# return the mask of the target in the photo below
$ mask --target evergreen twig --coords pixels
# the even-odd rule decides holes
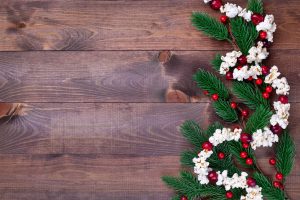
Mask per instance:
[[[248,0],[248,4],[247,9],[255,13],[263,14],[263,1],[261,0]]]
[[[229,91],[221,80],[211,73],[200,69],[193,77],[196,82],[197,82],[198,86],[204,90],[208,91],[211,94],[218,94],[220,98],[225,99],[225,100],[229,98]]]
[[[208,36],[214,38],[218,40],[229,40],[228,30],[227,30],[226,26],[214,18],[205,13],[198,12],[194,12],[191,19],[193,26],[194,26],[200,31],[201,31]]]
[[[222,62],[221,57],[222,57],[221,54],[216,54],[215,58],[213,59],[211,63],[213,68],[218,72],[220,71],[220,67]]]
[[[269,124],[271,116],[272,116],[272,112],[269,108],[263,107],[265,106],[260,105],[252,115],[251,115],[246,124],[245,131],[246,132],[251,134],[258,130],[258,129],[262,129],[266,127]]]
[[[230,103],[229,101],[223,100],[221,99],[213,103],[213,106],[215,110],[217,115],[223,119],[225,121],[233,123],[234,122],[238,121],[238,115],[235,109],[231,108]]]
[[[184,137],[192,144],[198,147],[201,147],[202,143],[208,140],[208,138],[205,134],[203,130],[201,129],[197,123],[191,120],[187,120],[189,121],[184,122],[181,127],[181,132]]]

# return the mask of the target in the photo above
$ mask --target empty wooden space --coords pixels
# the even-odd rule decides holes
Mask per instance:
[[[15,118],[0,120],[0,200],[76,200],[87,199],[146,200],[150,199],[165,200],[170,198],[173,192],[162,183],[160,177],[164,175],[176,175],[180,168],[179,158],[180,152],[191,147],[178,131],[181,123],[188,119],[195,119],[204,129],[212,122],[219,120],[212,110],[210,100],[201,93],[192,80],[192,76],[198,68],[211,70],[210,62],[216,53],[224,53],[232,47],[226,43],[212,40],[198,32],[190,25],[190,16],[193,11],[205,11],[218,17],[218,13],[211,11],[201,0],[49,0],[2,0],[0,7],[0,96],[0,102],[21,102],[26,104],[26,115]],[[268,12],[275,15],[278,29],[267,65],[277,65],[292,87],[290,98],[292,105],[290,129],[297,145],[300,146],[300,136],[296,133],[299,129],[300,95],[299,77],[300,33],[299,24],[300,0],[264,0]],[[287,190],[293,200],[300,199],[300,162],[298,158],[292,174],[287,180]],[[257,151],[258,160],[263,171],[270,175],[275,174],[268,165],[268,158],[274,154],[270,148]],[[247,0],[233,0],[230,1],[245,6]]]

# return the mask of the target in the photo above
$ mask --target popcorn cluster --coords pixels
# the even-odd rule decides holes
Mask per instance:
[[[264,130],[262,130],[260,129],[253,133],[252,138],[253,139],[251,143],[250,142],[252,149],[256,150],[257,147],[272,147],[273,143],[278,142],[279,138],[278,139],[278,135],[274,134],[273,133],[268,127],[265,127]]]
[[[228,177],[228,171],[224,170],[223,172],[217,171],[218,179],[216,185],[220,186],[224,186],[226,191],[237,188],[246,189],[246,196],[242,196],[240,200],[262,200],[261,188],[259,186],[251,187],[247,186],[247,178],[248,174],[246,172],[242,172],[240,176],[236,173],[231,177]],[[198,157],[192,159],[194,164],[195,162],[194,171],[198,177],[200,184],[208,184],[209,180],[207,177],[209,172],[213,170],[209,167],[209,162],[206,160],[213,154],[213,150],[202,150],[198,155]],[[238,141],[241,135],[242,129],[236,129],[232,130],[228,128],[221,129],[217,129],[214,133],[209,139],[210,142],[215,146],[216,146],[226,141]],[[256,143],[258,147],[261,141],[265,140],[266,135],[261,134],[264,139],[261,139],[258,132],[256,139],[257,141]],[[267,142],[269,145],[269,138]],[[267,130],[264,131],[267,132]],[[278,141],[278,136],[277,139]]]
[[[270,122],[273,126],[277,124],[284,129],[286,129],[289,123],[288,120],[290,113],[289,114],[290,107],[290,103],[284,104],[279,101],[275,101],[273,105],[276,113],[272,115]]]

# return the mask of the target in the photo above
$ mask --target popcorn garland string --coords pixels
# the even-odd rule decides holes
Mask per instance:
[[[258,34],[259,40],[256,45],[249,48],[247,56],[241,51],[235,50],[220,57],[215,67],[221,75],[225,75],[227,80],[234,80],[238,82],[254,82],[254,85],[264,87],[265,91],[261,94],[263,99],[269,99],[272,92],[275,91],[278,96],[278,101],[273,102],[274,112],[270,115],[269,126],[262,127],[248,134],[238,127],[233,129],[227,128],[217,128],[206,141],[202,143],[200,152],[191,160],[194,167],[194,172],[197,176],[200,185],[214,185],[224,187],[226,192],[224,196],[228,199],[253,200],[263,200],[265,194],[268,199],[288,199],[287,195],[277,191],[283,189],[283,183],[279,182],[284,179],[284,175],[278,171],[275,177],[279,181],[274,181],[273,186],[279,190],[272,191],[271,186],[263,187],[257,184],[256,180],[245,172],[235,173],[231,176],[228,175],[228,170],[223,170],[216,171],[210,167],[210,159],[214,153],[213,149],[227,142],[231,142],[242,143],[242,147],[246,150],[240,152],[240,158],[245,159],[246,165],[255,165],[254,167],[261,172],[254,162],[253,158],[248,155],[248,148],[255,150],[260,147],[271,147],[280,140],[279,135],[287,128],[289,115],[290,105],[288,102],[288,98],[290,87],[285,77],[280,77],[280,73],[277,66],[269,67],[261,64],[269,55],[268,48],[273,41],[273,35],[277,27],[274,21],[274,15],[264,15],[261,13],[256,13],[248,9],[244,9],[236,4],[228,3],[223,5],[221,0],[204,0],[204,3],[209,4],[213,10],[218,10],[225,15],[220,16],[220,22],[226,25],[229,19],[241,18],[247,23],[253,23]],[[184,192],[192,189],[185,190],[181,188],[176,188],[179,181],[168,177],[163,179],[167,184],[175,188],[178,192],[183,194],[173,198],[184,200],[188,199]],[[215,93],[211,95],[213,101],[217,102],[221,95],[226,98],[226,94],[221,94]],[[248,2],[258,6],[262,6],[262,0],[250,0]],[[249,111],[244,109],[241,113],[243,117],[248,117]],[[237,109],[237,103],[231,101],[230,106],[233,109]],[[219,152],[218,158],[222,160],[225,156],[224,152]],[[271,165],[276,165],[276,160],[272,157],[269,161]],[[234,194],[236,190],[240,191],[240,198]],[[195,196],[189,196],[189,199],[201,196],[200,194]],[[206,195],[213,198],[215,194]],[[204,28],[198,30],[207,31]],[[272,192],[277,194],[272,196]],[[208,95],[208,91],[204,91]]]

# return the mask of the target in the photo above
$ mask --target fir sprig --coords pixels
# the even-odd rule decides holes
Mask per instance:
[[[213,106],[215,110],[217,115],[221,117],[224,121],[230,122],[232,123],[238,121],[238,115],[235,109],[231,108],[230,103],[229,101],[223,100],[221,99],[213,103]]]
[[[230,20],[230,25],[232,34],[241,52],[245,55],[247,55],[250,48],[254,45],[255,41],[258,36],[258,32],[257,32],[256,28],[253,23],[248,23],[241,18],[242,17],[238,17]]]
[[[203,70],[198,70],[198,71],[193,77],[196,82],[197,82],[198,86],[204,90],[208,91],[211,94],[218,94],[220,98],[225,99],[225,100],[229,98],[229,91],[221,80],[211,73]]]
[[[201,147],[202,143],[208,140],[208,139],[204,132],[199,126],[197,123],[191,120],[187,120],[189,121],[184,122],[181,127],[181,132],[184,137],[192,144],[195,146],[200,147]]]
[[[248,4],[247,9],[255,13],[263,14],[263,1],[261,0],[248,0]]]
[[[222,62],[221,57],[222,57],[221,54],[216,54],[215,58],[213,59],[211,63],[213,68],[218,72],[220,71],[220,67]]]
[[[185,195],[188,199],[192,199],[206,197],[212,197],[218,199],[222,196],[224,200],[225,194],[226,192],[224,188],[218,186],[212,185],[203,185],[199,184],[198,180],[189,172],[181,172],[179,177],[174,177],[166,176],[162,177],[162,180],[169,186],[179,193]]]
[[[285,132],[280,136],[278,144],[276,146],[276,160],[277,160],[276,165],[276,169],[280,172],[285,176],[289,175],[293,167],[295,158],[295,151],[296,153],[295,145],[292,139],[287,131],[283,131]]]
[[[228,31],[225,25],[220,22],[214,18],[205,13],[198,12],[194,12],[191,19],[193,26],[194,26],[208,36],[214,38],[218,40],[229,40],[229,36]]]
[[[272,115],[272,111],[268,108],[264,107],[265,106],[260,105],[252,115],[251,115],[246,124],[245,131],[246,132],[251,134],[258,130],[258,129],[262,129],[268,125],[270,121],[270,119]]]
[[[193,163],[193,158],[197,157],[198,152],[186,151],[185,151],[181,153],[181,160],[180,158],[181,163],[183,166],[194,167],[195,165],[195,163]]]
[[[205,132],[205,134],[206,134],[208,138],[212,136],[217,129],[221,129],[224,127],[218,122],[216,122],[210,125],[209,126]]]
[[[285,193],[281,190],[273,187],[273,186],[270,180],[262,174],[258,172],[256,172],[253,174],[253,178],[257,181],[256,182],[261,188],[262,186],[262,193],[264,197],[265,198],[269,200],[283,200],[285,199],[284,194]]]
[[[265,107],[269,107],[270,105],[268,101],[269,100],[264,99],[262,95],[260,90],[256,88],[252,85],[248,83],[235,81],[233,84],[233,93],[241,100],[250,108],[252,109],[256,109],[258,106],[262,105]]]

